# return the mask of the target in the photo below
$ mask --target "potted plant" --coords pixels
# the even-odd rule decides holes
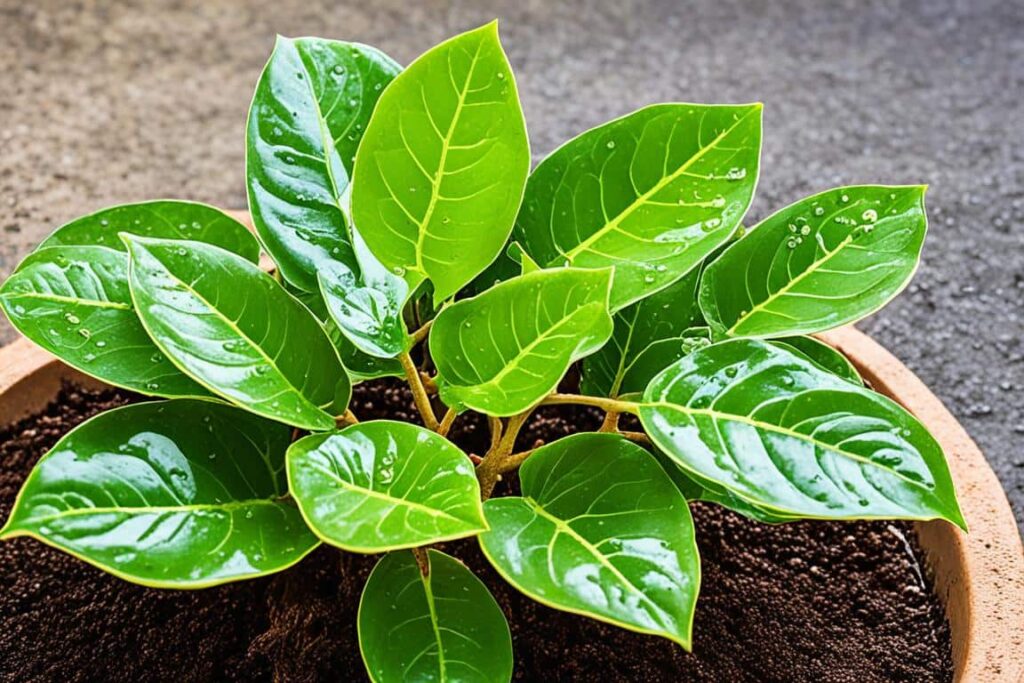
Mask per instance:
[[[871,315],[906,286],[917,265],[926,230],[924,187],[864,185],[830,189],[782,209],[747,230],[742,224],[760,173],[761,105],[657,104],[592,129],[560,147],[534,169],[514,79],[493,23],[444,41],[403,69],[376,48],[313,38],[279,40],[256,88],[246,131],[249,208],[259,242],[244,225],[210,206],[170,200],[114,207],[61,226],[0,287],[0,306],[22,334],[84,374],[153,399],[103,412],[67,433],[38,462],[22,487],[0,538],[33,537],[130,582],[169,590],[201,588],[287,571],[323,543],[350,553],[380,555],[363,588],[357,619],[361,655],[372,680],[510,680],[514,655],[507,617],[480,577],[437,545],[474,538],[493,569],[517,590],[541,604],[691,647],[701,570],[689,502],[703,500],[767,525],[810,520],[915,520],[967,529],[942,447],[913,413],[868,386],[848,357],[812,336]],[[350,406],[354,384],[389,377],[404,379],[418,415],[406,421],[361,414]],[[520,434],[540,407],[569,405],[600,413],[598,428],[532,446]],[[461,422],[487,427],[486,446],[470,453],[450,438]],[[273,275],[258,266],[261,248],[273,259]]]

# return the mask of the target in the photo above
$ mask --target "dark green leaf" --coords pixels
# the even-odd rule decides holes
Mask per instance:
[[[196,588],[277,572],[294,564],[319,544],[294,505],[281,499],[287,491],[283,457],[290,437],[290,428],[211,401],[182,399],[126,406],[99,415],[69,432],[39,461],[23,487],[1,537],[31,536],[129,581],[157,587]]]
[[[123,252],[127,249],[117,235],[121,232],[147,237],[192,240],[212,244],[233,252],[254,263],[258,262],[260,247],[255,237],[244,225],[214,207],[194,202],[175,200],[158,200],[110,207],[77,219],[60,227],[38,246],[42,248],[57,246],[100,246]]]
[[[510,416],[529,408],[554,389],[570,364],[603,346],[612,332],[612,321],[606,307],[611,270],[554,269],[534,272],[511,279],[474,298],[461,301],[443,310],[435,321],[430,333],[430,352],[438,370],[438,382],[443,400],[449,405],[461,409],[467,407],[490,415]]]
[[[699,334],[687,335],[686,330],[702,322],[696,300],[696,293],[699,271],[695,269],[679,281],[615,314],[612,338],[601,350],[585,359],[582,364],[581,390],[586,394],[613,397],[623,392],[642,391],[652,377],[687,352],[691,345],[683,338],[698,339]]]
[[[586,132],[562,146],[542,162],[531,175],[514,233],[527,252],[542,266],[570,265],[587,268],[616,267],[611,300],[613,311],[661,290],[685,275],[734,233],[750,203],[758,175],[761,140],[761,105],[715,106],[683,104],[664,104],[647,107]]]
[[[926,230],[923,186],[857,186],[838,188],[801,200],[764,220],[707,268],[699,292],[700,305],[716,337],[776,337],[816,333],[858,320],[881,308],[907,284],[917,265]]]
[[[326,262],[321,264],[318,276],[322,295],[331,317],[345,336],[362,352],[377,358],[394,358],[410,348],[411,342],[403,320],[403,308],[409,292],[407,282],[384,268],[362,242],[360,235],[353,233],[353,246],[358,263],[359,272],[340,262]]]
[[[434,282],[436,303],[447,300],[488,266],[498,255],[511,230],[520,203],[530,160],[528,140],[512,72],[498,39],[496,22],[452,38],[428,51],[401,73],[383,94],[357,154],[352,206],[356,224],[374,254],[388,267],[400,272],[414,289],[424,278]]]
[[[787,349],[803,355],[823,368],[836,375],[859,385],[863,385],[863,381],[856,369],[844,355],[832,347],[812,337],[804,336],[797,336],[774,340],[773,343],[785,346]]]
[[[206,390],[176,368],[151,341],[133,310],[127,279],[128,261],[124,253],[97,246],[55,246],[40,249],[32,253],[0,289],[0,304],[14,328],[71,366],[108,383],[141,393],[167,397],[208,395]]]
[[[946,519],[960,526],[964,524],[941,448],[918,421],[891,400],[823,370],[818,365],[777,345],[754,340],[731,340],[700,349],[665,370],[650,383],[638,413],[650,438],[683,468],[718,485],[737,497],[774,515],[829,519],[866,519],[871,518]]]
[[[299,427],[322,430],[334,427],[334,415],[343,414],[350,394],[350,382],[328,336],[311,312],[292,297],[266,272],[227,251],[201,243],[125,236],[131,258],[129,277],[132,298],[141,321],[154,342],[179,368],[215,393],[252,412]]]
[[[343,197],[350,184],[355,152],[381,92],[401,69],[395,62],[379,51],[364,45],[312,38],[291,39],[280,37],[258,83],[249,114],[247,133],[247,176],[250,211],[260,237],[286,279],[299,288],[312,292],[318,289],[316,272],[322,263],[336,261],[354,264],[348,225],[343,209]]]
[[[376,683],[403,683],[407,681],[435,681],[439,683],[503,683],[511,680],[513,665],[511,635],[503,613],[483,583],[458,560],[435,550],[426,550],[430,572],[423,576],[411,550],[389,553],[376,566],[367,581],[359,607],[358,626],[360,649],[371,679]]]
[[[532,598],[558,609],[578,613],[640,632],[664,636],[689,649],[700,571],[692,521],[686,501],[654,458],[642,448],[617,435],[588,433],[570,436],[538,449],[519,470],[523,497],[490,498],[483,507],[491,530],[479,536],[484,553],[505,579]]]
[[[300,440],[289,448],[287,461],[290,489],[311,528],[326,542],[352,552],[372,553],[417,546],[474,535],[486,528],[481,507],[479,485],[471,462],[465,454],[445,438],[421,427],[406,423],[382,420],[356,424],[339,432],[311,435]]]

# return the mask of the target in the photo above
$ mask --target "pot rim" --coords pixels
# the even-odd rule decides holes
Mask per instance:
[[[1024,680],[1024,550],[1014,514],[1000,482],[969,434],[918,377],[889,352],[865,334],[849,326],[818,335],[824,341],[844,352],[864,378],[876,389],[904,406],[927,426],[945,451],[963,513],[971,530],[968,535],[943,520],[915,523],[934,581],[934,587],[944,605],[951,630],[955,682],[1018,683]],[[44,408],[55,397],[63,381],[70,379],[86,387],[107,386],[77,371],[23,337],[0,349],[0,424],[7,425]]]

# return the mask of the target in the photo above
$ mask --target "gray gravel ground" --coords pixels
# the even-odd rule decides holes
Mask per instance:
[[[1024,523],[1024,130],[1024,5],[1021,0],[815,3],[717,0],[689,3],[660,0],[585,1],[439,2],[279,0],[245,4],[216,1],[141,3],[0,0],[0,275],[6,275],[23,255],[54,227],[68,219],[113,203],[168,196],[197,199],[232,208],[244,208],[243,157],[244,119],[255,81],[276,34],[320,36],[374,43],[404,63],[443,38],[497,16],[519,82],[536,158],[585,128],[656,101],[765,102],[765,138],[760,187],[751,220],[808,194],[845,182],[927,183],[931,228],[923,265],[908,292],[862,326],[907,363],[940,395],[985,450]],[[4,323],[0,343],[14,338]]]

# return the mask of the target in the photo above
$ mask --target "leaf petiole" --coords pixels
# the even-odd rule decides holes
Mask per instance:
[[[408,352],[402,352],[398,357],[413,395],[414,402],[427,428],[437,432],[440,425],[432,408],[429,397],[425,389],[419,373]]]

